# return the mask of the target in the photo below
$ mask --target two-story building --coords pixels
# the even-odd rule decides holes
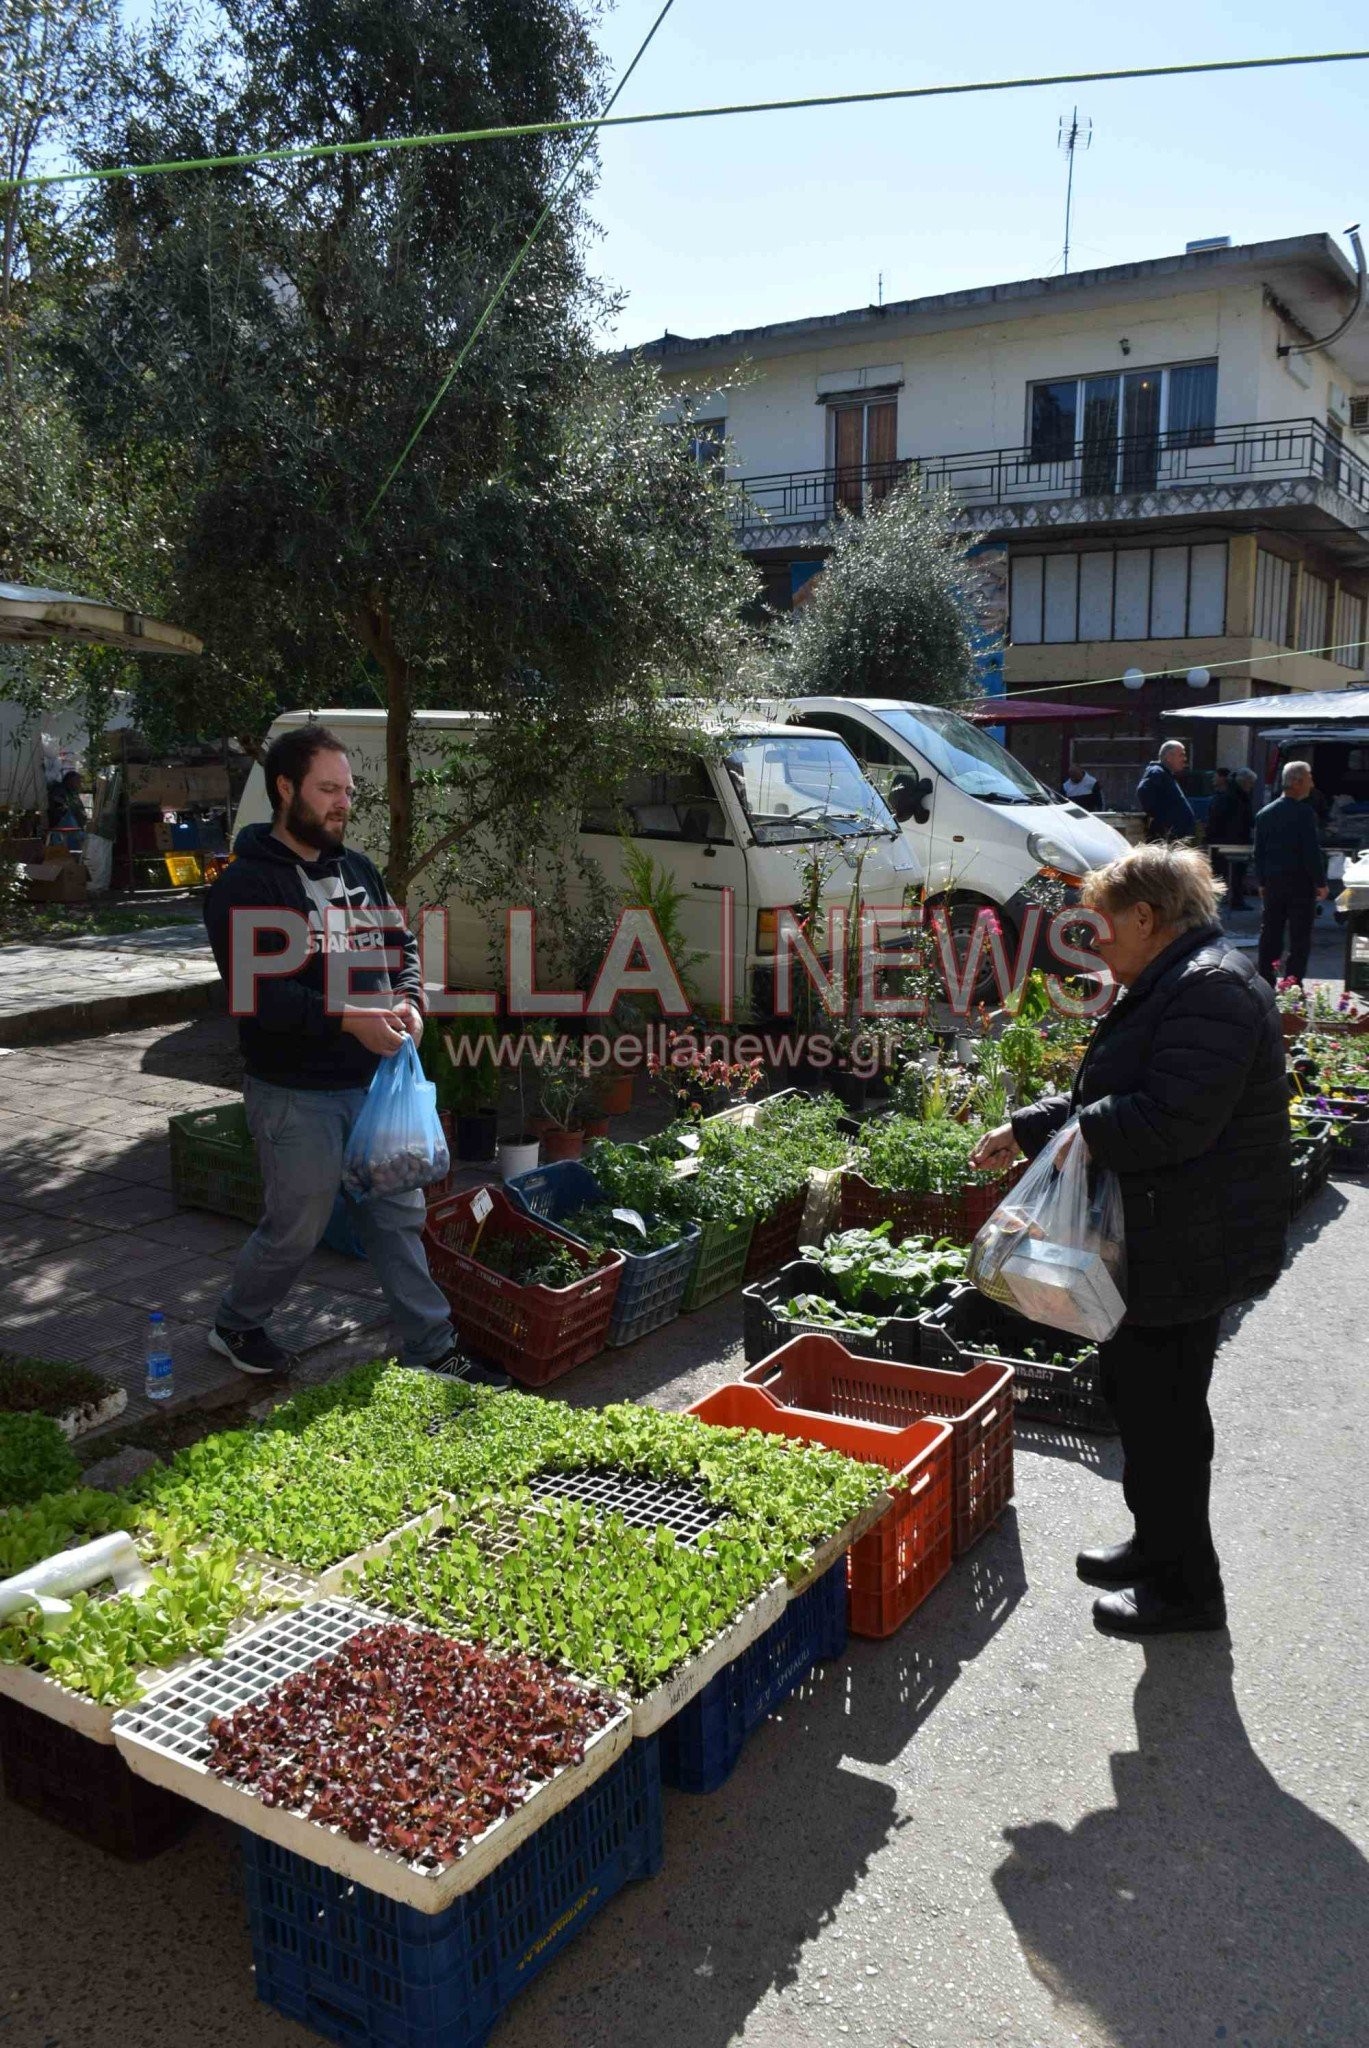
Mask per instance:
[[[965,514],[1002,600],[1003,667],[1004,718],[1016,749],[1053,782],[1059,778],[1064,726],[1031,726],[1022,715],[1042,698],[1109,710],[1112,719],[1076,729],[1108,735],[1079,746],[1100,768],[1115,760],[1119,785],[1160,734],[1159,712],[1186,703],[1345,686],[1364,679],[1369,657],[1369,311],[1361,308],[1336,341],[1314,348],[1360,306],[1361,281],[1328,235],[1251,245],[1197,244],[1173,257],[886,304],[691,340],[673,333],[630,353],[656,362],[693,427],[700,459],[723,462],[736,485],[738,540],[758,566],[770,606],[786,610],[825,556],[836,517],[874,507],[905,472],[947,490]],[[1216,737],[1216,759],[1244,761],[1250,735],[1238,727]],[[1214,740],[1201,737],[1200,764],[1210,765]]]

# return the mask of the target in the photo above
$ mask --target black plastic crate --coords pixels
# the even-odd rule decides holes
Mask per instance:
[[[923,1317],[923,1364],[935,1369],[962,1372],[985,1360],[1012,1364],[1015,1407],[1019,1414],[1098,1433],[1116,1434],[1117,1424],[1103,1395],[1096,1349],[1061,1331],[1029,1321],[979,1293],[977,1289],[967,1286],[958,1289],[947,1303]],[[1060,1366],[1023,1356],[1026,1347],[1060,1354],[1067,1362]]]
[[[742,1290],[744,1350],[747,1363],[753,1365],[796,1337],[818,1334],[836,1337],[851,1354],[905,1364],[922,1364],[922,1315],[889,1317],[881,1331],[870,1333],[839,1329],[823,1322],[797,1320],[778,1314],[776,1306],[801,1294],[817,1294],[836,1301],[835,1285],[815,1261],[793,1260],[771,1279],[755,1281]],[[858,1301],[861,1312],[884,1315],[888,1304],[868,1293]],[[948,1299],[949,1287],[936,1288],[928,1304],[928,1310]]]
[[[200,1817],[200,1810],[184,1799],[135,1776],[113,1744],[100,1743],[6,1697],[0,1696],[0,1775],[8,1798],[92,1845],[126,1861],[144,1861],[180,1841]]]

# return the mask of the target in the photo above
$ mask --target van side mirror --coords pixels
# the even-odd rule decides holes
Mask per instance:
[[[900,824],[911,820],[919,824],[926,824],[931,816],[927,801],[934,789],[934,782],[926,776],[915,780],[910,775],[896,776],[890,786],[889,805],[895,818]]]

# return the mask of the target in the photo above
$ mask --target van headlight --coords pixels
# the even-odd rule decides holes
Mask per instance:
[[[1050,869],[1060,878],[1076,882],[1081,879],[1086,867],[1075,850],[1050,836],[1033,832],[1028,835],[1028,851],[1031,857],[1040,867]]]

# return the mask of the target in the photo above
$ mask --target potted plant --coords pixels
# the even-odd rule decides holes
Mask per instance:
[[[490,1017],[472,1018],[441,1034],[445,1057],[438,1063],[445,1079],[439,1083],[439,1113],[448,1112],[451,1122],[449,1133],[453,1157],[469,1163],[485,1164],[495,1158],[498,1116],[499,1070],[494,1057],[494,1019]]]
[[[586,1137],[580,1111],[590,1081],[579,1064],[563,1064],[543,1072],[539,1093],[540,1107],[549,1124],[541,1143],[548,1161],[579,1158]]]
[[[539,1163],[541,1144],[540,1135],[531,1128],[528,1106],[528,1076],[533,1063],[526,1046],[515,1070],[518,1111],[517,1131],[514,1137],[500,1142],[497,1149],[497,1164],[501,1179],[506,1182],[525,1172],[533,1170]]]

